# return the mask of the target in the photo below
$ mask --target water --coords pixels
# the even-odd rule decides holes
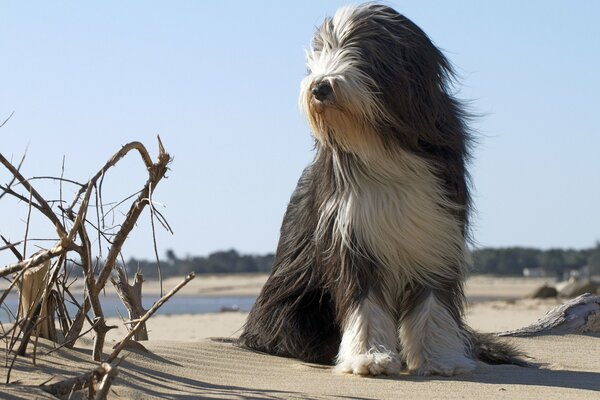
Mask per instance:
[[[200,314],[213,313],[225,310],[237,309],[242,312],[248,312],[257,298],[253,296],[225,296],[221,297],[211,296],[188,296],[182,295],[172,297],[157,310],[156,315]],[[116,317],[120,315],[127,317],[127,311],[118,296],[114,295],[100,297],[100,299],[105,317]],[[12,312],[16,312],[18,301],[18,295],[10,294],[5,300],[0,311],[0,322],[4,323],[9,322],[13,322],[14,318],[6,310],[7,306]],[[146,298],[143,303],[146,309],[150,308],[157,299],[152,299]],[[73,305],[68,303],[67,310],[72,317],[78,309]]]
[[[163,304],[155,314],[162,315],[198,314],[215,313],[234,309],[243,312],[249,312],[257,297],[251,296],[202,296],[176,295]],[[127,311],[118,296],[114,295],[108,295],[100,298],[105,317],[109,317],[128,316]],[[10,294],[5,300],[0,310],[0,323],[14,322],[14,318],[6,310],[7,306],[13,313],[17,310],[18,298],[18,294]],[[493,300],[499,300],[498,296],[470,296],[467,301],[472,304]],[[143,302],[146,309],[150,308],[158,298],[145,298]],[[74,316],[77,310],[75,306],[68,303],[68,311],[71,316]],[[502,300],[513,300],[513,298],[502,298]]]

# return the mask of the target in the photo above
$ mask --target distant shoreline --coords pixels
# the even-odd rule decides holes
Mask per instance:
[[[179,291],[178,296],[214,296],[218,297],[225,296],[257,296],[269,275],[265,273],[236,273],[234,274],[196,275],[195,279]],[[523,297],[529,294],[535,289],[545,283],[553,284],[557,281],[552,278],[500,277],[488,275],[473,275],[467,279],[466,290],[467,297],[493,299],[511,299]],[[146,279],[143,285],[143,296],[159,296],[161,292],[159,279]],[[184,277],[171,277],[163,279],[162,286],[163,293],[165,293],[182,281]],[[83,280],[81,278],[71,286],[72,293],[83,292]],[[108,283],[105,288],[105,293],[111,295],[116,293],[112,284]],[[10,283],[6,281],[0,281],[0,291],[6,290]]]

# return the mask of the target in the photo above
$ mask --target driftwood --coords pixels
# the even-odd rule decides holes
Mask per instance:
[[[28,269],[22,276],[19,283],[20,300],[19,305],[19,309],[20,315],[26,316],[31,314],[43,292],[47,282],[50,264],[50,260],[36,267]],[[56,339],[56,333],[54,327],[54,322],[52,318],[53,310],[48,310],[48,303],[44,304],[41,303],[38,305],[39,309],[36,318],[40,320],[35,329],[37,336],[55,341]]]
[[[515,330],[497,333],[498,336],[505,336],[522,337],[544,335],[559,335],[573,333],[600,333],[600,296],[598,296],[586,293],[563,304],[551,310],[544,316],[534,323],[526,327]]]
[[[155,163],[141,142],[132,142],[122,147],[108,161],[88,182],[82,184],[63,178],[45,178],[60,181],[60,200],[46,200],[33,186],[20,172],[20,165],[15,167],[0,153],[0,162],[12,175],[13,179],[7,185],[0,185],[0,196],[9,195],[29,205],[30,210],[37,210],[55,226],[57,236],[54,245],[31,256],[25,255],[28,239],[29,215],[24,240],[16,243],[23,243],[23,254],[18,252],[15,244],[3,239],[5,245],[0,250],[9,249],[18,258],[16,263],[0,267],[0,277],[5,277],[14,273],[18,274],[11,285],[22,278],[27,279],[31,271],[37,271],[40,265],[46,265],[47,271],[41,275],[42,286],[28,289],[23,286],[21,292],[25,301],[16,319],[25,321],[25,326],[12,334],[9,352],[20,339],[19,354],[24,354],[30,338],[36,331],[45,332],[44,324],[54,325],[51,318],[54,311],[46,316],[46,304],[59,302],[59,307],[65,302],[65,295],[75,299],[69,291],[67,260],[74,260],[83,270],[85,289],[85,298],[73,320],[64,311],[60,317],[61,336],[48,332],[50,339],[64,338],[63,345],[70,348],[80,336],[86,319],[92,324],[95,335],[93,358],[100,362],[106,334],[111,328],[106,323],[99,297],[115,266],[125,241],[147,205],[152,212],[152,218],[157,217],[163,226],[168,225],[152,203],[152,193],[167,171],[171,159],[158,137],[159,153]],[[107,227],[104,223],[106,215],[103,210],[102,186],[106,173],[130,152],[138,152],[148,175],[148,179],[133,201],[123,220],[116,225]],[[65,182],[78,185],[79,189],[69,207],[62,197],[62,186]],[[96,241],[99,247],[108,246],[107,257],[93,255],[92,245]],[[97,220],[96,224],[90,221],[89,207],[94,207]],[[8,295],[8,290],[0,296],[0,305]],[[94,230],[94,240],[90,240],[89,228]],[[95,205],[90,204],[95,197]],[[93,315],[88,315],[91,308]]]
[[[93,283],[93,287],[88,288],[88,295],[75,317],[72,325],[64,340],[69,343],[68,347],[72,346],[81,331],[90,307],[96,312],[97,300],[112,272],[125,240],[132,230],[145,206],[150,204],[149,199],[158,182],[165,176],[171,158],[165,151],[159,138],[159,154],[157,162],[153,164],[144,146],[137,141],[123,147],[90,181],[90,185],[102,177],[105,171],[114,165],[128,152],[135,149],[139,152],[145,164],[149,174],[149,178],[137,198],[131,206],[119,230],[113,238],[111,247],[98,277]],[[106,333],[105,329],[98,329],[96,335],[93,357],[98,362],[101,358],[101,350],[103,346]],[[66,211],[70,212],[76,201]],[[78,196],[85,192],[80,190]],[[103,320],[103,316],[95,315]]]
[[[41,389],[57,397],[64,396],[70,396],[75,392],[88,388],[88,397],[86,398],[100,400],[106,399],[107,394],[113,379],[115,378],[118,372],[118,368],[107,363],[103,363],[92,371],[49,385],[42,385]]]
[[[195,273],[190,273],[176,286],[168,293],[161,298],[137,321],[135,326],[119,343],[107,359],[97,368],[93,371],[49,385],[42,385],[41,389],[56,396],[62,396],[69,395],[74,392],[88,388],[88,398],[94,398],[98,400],[105,399],[111,384],[117,373],[117,367],[110,365],[118,356],[121,351],[126,348],[130,340],[152,315],[167,301],[195,277]]]
[[[35,254],[29,258],[18,262],[18,263],[8,265],[0,268],[0,277],[4,277],[16,272],[28,269],[39,265],[66,252],[67,248],[63,247],[60,243],[58,245],[50,249],[39,252]]]
[[[117,280],[111,278],[111,281],[115,287],[118,295],[121,299],[128,311],[130,321],[134,321],[140,319],[146,312],[142,304],[142,291],[143,277],[141,271],[138,270],[135,275],[134,284],[130,285],[125,274],[123,269],[119,267],[120,268],[116,268],[117,274]],[[149,340],[145,322],[134,335],[134,340],[139,341]]]
[[[571,278],[567,284],[557,293],[559,297],[567,298],[571,299],[586,293],[596,293],[599,288],[599,284],[588,278],[584,279]]]
[[[98,388],[97,392],[95,396],[95,400],[103,400],[107,399],[108,391],[112,385],[112,381],[114,380],[118,373],[117,367],[113,367],[107,363],[103,363],[102,366],[104,368],[105,372],[104,376],[103,376]]]
[[[127,345],[127,343],[144,324],[145,327],[145,322],[171,297],[175,294],[190,281],[195,278],[195,274],[192,272],[185,277],[183,281],[173,288],[170,292],[166,294],[153,305],[136,323],[136,324],[120,343],[116,346],[111,354],[105,361],[111,363]]]
[[[18,281],[20,295],[19,302],[19,315],[25,316],[22,326],[22,330],[25,334],[16,353],[20,355],[25,355],[26,350],[31,334],[54,341],[58,340],[54,320],[54,316],[56,304],[54,301],[47,301],[51,298],[43,299],[42,296],[46,288],[49,275],[50,260],[49,260],[40,265],[26,270],[25,269]]]

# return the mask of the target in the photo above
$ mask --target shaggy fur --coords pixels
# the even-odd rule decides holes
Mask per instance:
[[[452,375],[474,370],[476,358],[490,363],[524,364],[517,351],[489,336],[473,333],[462,320],[465,303],[463,283],[469,263],[466,247],[470,201],[466,167],[470,138],[462,105],[449,93],[453,72],[447,59],[415,24],[389,7],[372,3],[341,9],[317,29],[307,60],[309,71],[301,86],[300,103],[316,140],[316,158],[303,172],[284,217],[273,270],[249,316],[240,339],[245,346],[268,353],[335,365],[338,371],[359,374],[395,374],[405,365],[412,373]]]

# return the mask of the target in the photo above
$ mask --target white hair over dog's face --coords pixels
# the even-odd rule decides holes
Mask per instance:
[[[340,8],[333,17],[325,20],[315,33],[311,49],[307,51],[308,76],[301,83],[300,106],[305,113],[314,136],[322,145],[369,158],[380,155],[380,151],[394,143],[399,143],[406,148],[417,147],[420,134],[436,130],[438,102],[445,89],[445,79],[451,74],[450,67],[443,56],[420,28],[392,9],[383,5],[367,4]]]
[[[334,17],[325,21],[315,34],[312,48],[307,51],[307,60],[308,74],[301,84],[300,106],[306,114],[312,131],[318,141],[327,147],[338,147],[349,152],[367,152],[377,141],[372,128],[375,121],[383,119],[385,114],[377,99],[376,93],[378,89],[377,84],[360,66],[363,62],[361,49],[355,38],[357,8],[346,7],[339,10]]]

